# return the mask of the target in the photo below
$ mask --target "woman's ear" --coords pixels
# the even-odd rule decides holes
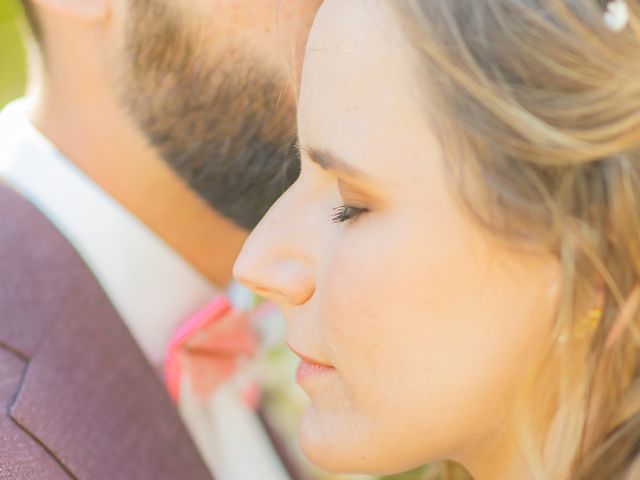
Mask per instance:
[[[91,22],[104,20],[108,17],[111,7],[111,0],[30,0],[34,5],[43,10],[48,10],[64,16],[73,17],[80,21]]]

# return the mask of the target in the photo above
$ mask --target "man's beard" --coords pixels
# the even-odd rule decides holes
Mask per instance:
[[[150,143],[186,183],[215,209],[242,227],[252,229],[275,201],[295,180],[299,169],[296,148],[295,103],[284,74],[249,55],[246,48],[227,44],[209,51],[203,33],[191,32],[170,10],[164,0],[133,0],[126,44],[126,65],[119,85],[125,105]]]

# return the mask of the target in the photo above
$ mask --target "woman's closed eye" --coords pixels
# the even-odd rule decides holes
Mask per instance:
[[[333,210],[333,214],[331,218],[334,223],[342,223],[355,220],[365,213],[370,211],[366,208],[358,207],[345,204],[341,206],[337,207]]]
[[[339,178],[337,183],[339,194],[343,204],[333,209],[333,213],[331,218],[334,223],[352,222],[365,214],[370,212],[375,200],[361,189],[344,180]]]

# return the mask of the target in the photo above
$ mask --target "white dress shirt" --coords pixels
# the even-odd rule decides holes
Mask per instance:
[[[0,177],[36,205],[72,244],[94,274],[151,364],[157,367],[162,365],[167,344],[178,325],[202,308],[219,293],[214,286],[152,231],[110,196],[66,158],[28,121],[29,100],[19,100],[6,107],[0,115]],[[184,395],[179,408],[184,420],[207,464],[218,480],[288,480],[288,475],[279,460],[257,416],[241,402],[239,393],[231,380],[213,396],[208,405],[202,406],[191,395]]]

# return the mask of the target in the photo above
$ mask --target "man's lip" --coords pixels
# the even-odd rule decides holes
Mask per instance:
[[[334,366],[315,359],[305,355],[301,353],[289,343],[287,341],[287,345],[292,351],[295,354],[308,364],[315,365],[320,367],[329,368],[335,368]]]

